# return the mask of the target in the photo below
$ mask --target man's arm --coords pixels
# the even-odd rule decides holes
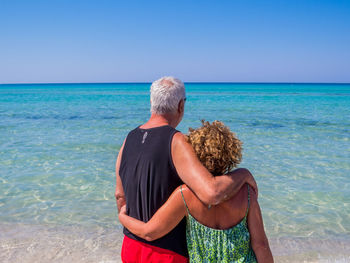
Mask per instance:
[[[197,196],[201,201],[207,204],[213,205],[217,204],[234,196],[245,183],[247,183],[253,187],[257,192],[257,185],[252,175],[248,170],[243,168],[237,169],[227,175],[214,177],[201,163],[198,159],[191,145],[186,140],[185,136],[178,132],[173,136],[171,151],[172,149],[172,159],[177,172],[182,180]]]
[[[117,160],[116,163],[116,185],[115,196],[118,209],[118,212],[120,212],[121,207],[126,204],[125,196],[123,187],[121,179],[119,173],[120,165],[122,157],[123,150],[125,142],[125,139],[123,143],[123,144],[118,154]]]

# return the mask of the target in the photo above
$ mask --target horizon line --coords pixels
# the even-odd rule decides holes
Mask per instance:
[[[247,82],[243,82],[237,81],[239,82],[227,81],[207,81],[209,82],[203,81],[185,81],[182,83],[187,84],[298,84],[317,84],[322,85],[322,84],[326,85],[328,84],[345,85],[349,85],[350,83],[350,82]],[[36,82],[20,83],[0,83],[0,85],[56,85],[69,84],[73,85],[86,84],[152,84],[152,82],[142,82],[144,81],[137,82],[133,82],[123,81],[121,82],[45,82],[41,83]]]

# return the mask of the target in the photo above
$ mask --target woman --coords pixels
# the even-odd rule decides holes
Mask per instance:
[[[209,207],[202,203],[187,186],[183,185],[175,190],[164,205],[155,213],[151,220],[146,223],[128,216],[124,205],[119,215],[120,222],[129,230],[143,239],[150,241],[157,239],[165,235],[170,231],[186,216],[187,220],[186,236],[190,262],[257,262],[274,262],[264,229],[261,213],[255,192],[249,189],[248,184],[241,188],[237,195],[218,205]],[[203,126],[195,130],[191,129],[188,138],[199,159],[213,175],[221,175],[235,167],[241,160],[241,154],[242,144],[229,129],[221,122],[215,121],[211,124],[203,121]]]

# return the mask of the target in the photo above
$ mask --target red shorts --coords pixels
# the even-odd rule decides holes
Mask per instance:
[[[150,262],[155,263],[189,263],[188,258],[169,250],[157,247],[138,241],[132,239],[124,235],[124,238],[121,253],[121,258],[124,263],[140,263],[138,262],[146,263]]]

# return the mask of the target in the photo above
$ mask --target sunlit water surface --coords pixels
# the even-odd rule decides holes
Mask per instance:
[[[117,154],[128,131],[146,121],[149,116],[149,84],[59,84],[55,85],[0,85],[0,262],[40,262],[72,260],[76,262],[119,262],[122,237],[121,227],[117,219],[114,195],[115,181],[115,162]],[[277,262],[350,262],[350,85],[234,84],[193,84],[186,84],[187,94],[186,113],[178,129],[186,133],[189,127],[199,127],[201,119],[222,121],[232,129],[244,143],[243,162],[241,166],[251,169],[259,185],[259,200],[262,210],[266,231]]]

